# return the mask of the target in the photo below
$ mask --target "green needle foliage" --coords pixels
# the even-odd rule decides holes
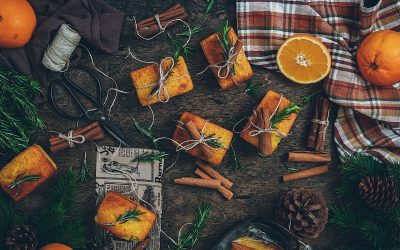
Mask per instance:
[[[145,128],[132,117],[133,122],[135,127],[138,131],[139,132],[146,137],[148,137],[152,142],[154,147],[157,148],[159,148],[158,147],[154,133],[152,129],[150,128]]]
[[[0,219],[2,223],[0,223],[0,235],[6,235],[6,233],[13,225],[22,224],[27,224],[31,225],[35,228],[40,246],[55,242],[63,243],[68,245],[75,249],[84,249],[87,243],[85,236],[85,229],[80,220],[71,214],[74,203],[76,190],[76,186],[78,182],[78,175],[70,167],[65,174],[60,176],[56,182],[50,188],[51,191],[48,196],[48,204],[42,208],[40,212],[23,216],[18,214],[14,208],[10,199],[3,194],[5,193],[0,193]],[[4,245],[4,241],[0,241],[0,249],[7,249]]]
[[[205,225],[206,220],[209,219],[209,214],[212,208],[211,204],[207,204],[209,205],[204,205],[200,207],[195,220],[191,226],[190,230],[187,232],[181,235],[180,236],[178,240],[178,245],[175,246],[171,249],[178,250],[187,250],[193,248],[199,239],[203,236],[203,232]]]
[[[271,126],[272,128],[276,128],[276,125],[282,121],[287,119],[288,116],[294,113],[298,113],[300,111],[300,107],[296,104],[294,103],[290,103],[289,105],[285,107],[281,112],[277,111],[271,119]]]
[[[15,179],[13,183],[8,186],[10,189],[19,188],[22,183],[30,181],[36,181],[40,179],[42,177],[39,175],[27,175],[25,176],[19,176]]]
[[[317,90],[319,91],[316,91],[312,93],[302,97],[302,106],[304,106],[310,102],[314,97],[322,92],[322,90]]]
[[[205,137],[206,141],[207,139],[211,139],[206,142],[209,146],[215,149],[219,149],[224,147],[223,146],[221,142],[220,143],[219,138],[214,138],[215,134],[209,134],[211,135],[206,135]]]
[[[191,37],[191,38],[196,34],[200,32],[201,30],[200,26],[195,25],[188,30],[179,33],[175,36],[170,36],[170,40],[172,44],[174,47],[174,59],[175,63],[177,63],[179,56],[188,57],[192,54],[192,52],[193,48],[185,44],[189,37]]]
[[[38,81],[33,80],[25,75],[12,70],[0,67],[0,147],[17,153],[27,148],[31,136],[38,128],[40,129],[44,128],[44,121],[39,117],[37,105],[32,100],[32,98],[40,93],[40,86]]]
[[[251,96],[256,98],[260,98],[260,94],[259,90],[262,85],[262,84],[254,82],[255,81],[250,80],[246,82],[248,83],[247,84],[245,89],[245,93],[246,93]]]
[[[88,167],[87,158],[87,152],[85,151],[83,156],[82,158],[81,165],[79,171],[78,179],[80,183],[83,183],[87,181],[89,179],[94,177],[90,174]]]
[[[400,205],[398,204],[392,209],[388,211],[380,211],[370,208],[362,199],[358,192],[358,186],[361,180],[367,176],[386,176],[392,178],[397,186],[397,190],[400,190],[400,163],[385,164],[377,161],[370,157],[359,155],[347,159],[347,160],[340,168],[342,179],[341,183],[337,189],[337,195],[346,202],[347,206],[335,206],[331,207],[331,222],[349,238],[349,244],[338,249],[370,249],[387,250],[396,249],[400,244]]]
[[[133,159],[132,162],[136,162],[140,163],[141,162],[152,163],[156,161],[166,160],[165,159],[170,155],[164,152],[146,152],[142,154]]]
[[[213,7],[215,2],[215,0],[207,0],[206,14],[209,14]]]
[[[134,210],[129,210],[123,214],[119,216],[116,220],[116,223],[120,223],[122,224],[127,222],[128,221],[140,221],[142,220],[138,217],[141,215],[146,213],[144,212],[140,212],[140,211],[136,209]]]
[[[230,28],[228,20],[226,20],[226,21],[221,27],[218,32],[217,39],[218,42],[223,49],[224,52],[223,57],[224,55],[224,59],[226,62],[229,58],[229,53],[230,49],[234,46],[229,38],[229,34]],[[232,74],[235,75],[235,65],[233,65],[232,70]]]

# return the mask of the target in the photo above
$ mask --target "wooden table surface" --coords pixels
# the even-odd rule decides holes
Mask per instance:
[[[308,103],[299,115],[289,136],[282,141],[278,149],[271,158],[262,159],[257,156],[256,149],[240,139],[236,141],[235,146],[240,162],[245,168],[241,171],[235,171],[229,167],[226,160],[218,170],[224,175],[234,181],[233,191],[235,195],[233,200],[227,201],[216,192],[197,188],[178,186],[172,183],[174,178],[185,176],[194,176],[194,159],[182,153],[176,166],[164,174],[163,185],[163,206],[162,229],[176,239],[179,228],[185,223],[192,221],[194,212],[202,203],[213,203],[212,220],[208,221],[205,230],[205,237],[201,239],[195,249],[208,250],[229,228],[242,219],[258,217],[268,220],[274,220],[277,203],[280,196],[294,187],[311,187],[321,192],[325,197],[329,205],[336,203],[334,189],[338,180],[337,168],[332,168],[328,174],[286,184],[279,183],[279,177],[287,172],[286,167],[306,168],[305,164],[287,164],[287,152],[294,150],[303,150],[308,131],[310,118],[312,114],[312,104]],[[206,0],[186,0],[181,2],[190,13],[189,24],[201,26],[202,32],[194,36],[190,44],[193,48],[193,56],[186,60],[196,89],[186,94],[172,99],[167,103],[152,105],[156,118],[154,129],[156,136],[172,136],[174,125],[173,120],[177,120],[184,111],[190,111],[223,126],[231,117],[247,117],[259,100],[250,96],[244,92],[245,84],[226,91],[220,90],[211,71],[199,76],[195,74],[205,68],[207,64],[198,42],[217,30],[223,21],[228,18],[235,27],[235,4],[233,0],[216,0],[215,6],[209,15],[205,15]],[[133,31],[133,16],[140,20],[165,10],[174,4],[177,0],[108,0],[109,4],[126,13],[126,17],[122,31],[119,51],[111,56],[91,49],[97,67],[111,76],[118,82],[120,90],[133,91],[133,87],[129,72],[145,65],[125,57],[129,46],[140,59],[157,62],[161,58],[172,54],[173,49],[165,34],[151,41],[136,40]],[[151,148],[150,142],[135,130],[130,117],[134,116],[141,124],[149,124],[151,116],[148,108],[140,106],[137,96],[133,93],[128,95],[120,95],[113,109],[111,116],[123,128],[134,147]],[[279,73],[252,66],[255,73],[253,81],[264,84],[259,91],[273,90],[296,102],[301,103],[301,97],[322,88],[319,84],[307,86],[294,84]],[[89,228],[88,237],[92,237],[95,225],[93,219],[96,211],[95,202],[95,180],[79,186],[75,213],[82,218]],[[87,144],[52,156],[63,173],[70,166],[79,167],[83,153],[87,151],[90,171],[94,175],[95,165],[95,146]],[[65,131],[75,127],[75,122],[60,118],[47,102],[40,107],[40,114],[45,119],[48,130]],[[318,239],[307,241],[316,249],[332,249],[340,236],[333,226],[328,225]],[[47,189],[41,188],[18,206],[23,210],[31,210],[39,208]],[[34,141],[48,149],[47,141],[49,133],[45,131],[36,134]],[[329,142],[328,149],[334,149],[331,126],[328,134]],[[108,137],[100,144],[118,146],[116,142]],[[167,249],[171,243],[163,236],[161,249]],[[165,142],[161,147],[170,152],[174,150],[173,146]],[[91,65],[87,55],[80,60],[82,65]],[[112,87],[111,81],[103,80],[107,88]],[[166,161],[167,167],[174,159],[170,159]],[[173,28],[170,32],[176,32],[180,28]],[[53,78],[60,76],[54,73]]]

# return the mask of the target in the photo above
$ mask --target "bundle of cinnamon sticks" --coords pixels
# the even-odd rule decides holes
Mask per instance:
[[[237,40],[234,46],[232,56],[233,54],[232,58],[229,59],[230,63],[226,65],[228,66],[221,69],[221,76],[225,76],[227,74],[228,68],[230,73],[231,72],[235,64],[244,44],[242,41],[238,40]]]
[[[193,140],[199,140],[201,137],[201,135],[194,123],[191,120],[185,124],[186,127]],[[206,159],[211,159],[213,156],[213,150],[208,146],[204,144],[201,143],[197,145],[202,152]]]
[[[307,141],[307,148],[317,151],[324,151],[325,147],[326,132],[329,120],[329,116],[331,107],[331,103],[329,99],[322,95],[317,95],[315,98],[315,107],[313,119],[311,121],[311,126],[309,134]]]
[[[178,19],[184,20],[184,19],[188,18],[188,14],[181,4],[177,4],[172,7],[166,11],[162,13],[157,15],[159,20],[159,24],[155,15],[137,23],[136,32],[136,36],[140,35],[141,37],[148,38],[156,34],[161,31],[161,27],[166,28],[167,23],[169,27],[176,23]]]
[[[263,132],[258,135],[258,145],[259,153],[262,155],[270,155],[272,154],[272,150],[271,133],[267,132]],[[257,126],[261,129],[266,129],[270,128],[270,113],[268,109],[261,108],[256,111],[257,122]]]
[[[74,130],[69,134],[67,133],[62,136],[58,135],[53,135],[49,138],[50,150],[53,153],[57,153],[69,148],[74,147],[75,143],[68,140],[68,138],[73,140],[83,142],[79,144],[89,141],[96,141],[104,139],[105,134],[103,130],[100,126],[99,122],[96,121],[88,125],[76,130]],[[84,141],[80,140],[84,137]]]
[[[232,200],[234,193],[230,190],[234,183],[230,180],[226,178],[210,166],[203,162],[198,160],[196,164],[199,168],[195,169],[195,174],[200,178],[192,177],[184,177],[174,180],[175,184],[207,188],[216,190],[223,196],[228,200]]]

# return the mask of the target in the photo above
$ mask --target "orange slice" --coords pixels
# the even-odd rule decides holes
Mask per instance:
[[[277,63],[280,70],[286,77],[295,82],[301,84],[308,84],[315,83],[322,80],[329,74],[331,67],[331,57],[329,51],[325,45],[319,40],[317,38],[310,35],[300,34],[288,38],[280,47],[277,54]]]

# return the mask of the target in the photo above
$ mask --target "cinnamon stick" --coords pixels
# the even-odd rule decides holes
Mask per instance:
[[[89,131],[90,130],[100,126],[99,122],[95,121],[97,122],[94,122],[77,130],[73,131],[72,135],[74,136],[81,135]],[[53,145],[64,142],[65,140],[61,138],[56,135],[52,135],[49,140],[51,146],[52,145]],[[67,136],[67,134],[63,134],[66,136]]]
[[[169,27],[176,23],[178,18],[179,19],[183,20],[188,18],[188,14],[184,8],[179,4],[177,4],[172,7],[166,11],[158,15],[160,23],[163,28],[166,28],[167,23]],[[137,23],[136,35],[138,36],[138,34],[143,37],[147,38],[152,36],[159,32],[160,32],[160,28],[154,16],[148,18]]]
[[[228,200],[231,200],[234,194],[229,190],[225,187],[224,186],[220,186],[217,190],[218,190],[218,192]],[[202,169],[197,168],[195,171],[195,174],[199,176],[200,178],[205,179],[213,179],[208,174],[201,170]]]
[[[272,155],[272,151],[271,134],[267,132],[262,132],[264,133],[260,133],[258,137],[259,137],[258,144],[259,153],[263,155]],[[270,127],[270,113],[268,109],[261,108],[256,111],[257,113],[257,126],[262,129],[265,129]]]
[[[237,41],[234,46],[233,53],[233,55],[229,62],[231,62],[227,67],[229,67],[230,73],[233,68],[233,67],[236,62],[242,48],[244,44],[242,41],[238,40]],[[225,66],[221,71],[221,75],[226,75],[227,69]]]
[[[207,179],[188,177],[181,177],[183,178],[175,179],[174,178],[174,182],[175,184],[184,185],[198,187],[213,189],[217,189],[216,190],[221,187],[221,181],[213,179]]]
[[[149,242],[149,238],[146,238],[146,239],[138,244],[134,249],[135,250],[144,250],[147,246]]]
[[[305,170],[292,173],[285,175],[282,178],[285,183],[292,181],[293,181],[306,178],[313,176],[319,175],[328,172],[329,168],[327,165],[323,165],[325,166],[320,166],[312,168]]]
[[[326,129],[327,125],[328,124],[319,124],[319,126],[316,139],[315,150],[318,151],[323,151],[325,146]],[[323,122],[327,121],[328,119],[329,114],[331,105],[331,103],[328,98],[323,98],[322,100],[322,104],[321,111],[319,115],[319,120]]]
[[[326,152],[303,151],[294,151],[288,153],[288,161],[291,162],[331,162],[331,154]]]
[[[316,150],[315,149],[315,146],[317,134],[319,126],[320,125],[316,122],[314,122],[312,121],[310,125],[310,130],[309,135],[307,138],[307,142],[306,144],[307,148]],[[312,120],[316,120],[319,119],[319,112],[320,106],[322,102],[322,97],[321,95],[317,95],[314,99],[314,114]]]
[[[85,141],[93,141],[100,140],[104,139],[104,131],[100,128],[102,127],[98,126],[88,131],[83,134],[81,134],[85,137]],[[50,151],[53,153],[57,153],[66,149],[69,148],[69,144],[68,141],[63,140],[63,142],[53,145],[50,146]]]
[[[222,186],[226,187],[228,189],[232,188],[233,184],[233,182],[226,178],[210,166],[205,163],[201,161],[198,160],[195,162],[197,166],[198,166],[206,173],[213,178],[221,181]]]
[[[190,120],[190,121],[186,123],[186,127],[191,136],[194,140],[199,140],[201,137],[201,135],[194,123]],[[197,147],[201,150],[206,159],[210,159],[213,157],[213,153],[212,148],[202,143],[199,143]]]

